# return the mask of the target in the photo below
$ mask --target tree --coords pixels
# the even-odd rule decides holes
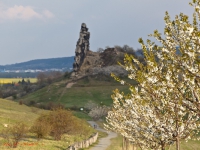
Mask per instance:
[[[37,76],[38,83],[40,83],[40,84],[44,82],[46,79],[46,74],[41,72],[41,74],[40,72]]]
[[[173,20],[171,21],[167,11],[164,19],[165,19],[164,37],[156,30],[150,36],[155,37],[162,45],[158,47],[155,43],[148,40],[146,46],[141,38],[139,40],[143,50],[145,63],[141,63],[133,56],[125,55],[125,59],[123,67],[129,72],[128,77],[137,82],[137,85],[132,85],[114,76],[116,80],[129,86],[130,94],[126,95],[118,90],[116,90],[112,96],[113,102],[113,110],[108,113],[107,120],[108,124],[107,127],[120,133],[138,146],[154,149],[160,148],[164,149],[175,141],[177,150],[180,150],[180,140],[183,139],[187,140],[196,136],[193,136],[199,132],[199,127],[200,101],[199,97],[200,93],[200,59],[199,54],[200,50],[200,32],[198,28],[198,21],[197,16],[200,17],[199,9],[200,4],[200,0],[194,0],[191,4],[195,9],[193,17],[193,23],[190,24],[187,16],[182,13]]]

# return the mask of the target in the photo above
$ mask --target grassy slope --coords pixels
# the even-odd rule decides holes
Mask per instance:
[[[27,124],[27,125],[31,125],[35,119],[39,116],[40,113],[44,112],[44,110],[41,110],[36,108],[28,107],[24,105],[19,105],[19,103],[3,99],[0,99],[0,129],[3,128],[3,124],[12,124],[16,122],[23,122]]]
[[[19,105],[19,103],[17,102],[9,101],[11,100],[0,99],[0,131],[5,128],[3,125],[4,124],[12,125],[18,122],[23,122],[29,127],[30,127],[38,116],[42,113],[47,112],[46,110],[43,110],[23,105]],[[79,137],[70,135],[65,135],[62,139],[61,141],[56,141],[51,137],[47,137],[39,141],[38,142],[34,135],[29,133],[28,133],[27,137],[24,140],[20,141],[19,146],[15,149],[18,150],[56,150],[65,149],[71,144],[75,143],[75,141],[78,141],[83,140]],[[9,147],[4,145],[5,144],[5,140],[0,137],[0,149],[3,150],[9,149]],[[93,130],[92,126],[90,130]]]
[[[30,101],[34,101],[38,103],[46,103],[52,102],[64,104],[66,108],[73,107],[73,106],[80,107],[84,107],[85,105],[88,101],[92,101],[98,104],[108,105],[108,106],[112,104],[112,102],[111,95],[113,90],[117,88],[125,90],[127,87],[121,85],[112,79],[102,78],[104,79],[97,79],[89,77],[80,80],[70,88],[66,88],[66,84],[67,80],[62,81],[54,83],[49,86],[39,90],[24,97],[22,99],[25,103],[29,103]]]

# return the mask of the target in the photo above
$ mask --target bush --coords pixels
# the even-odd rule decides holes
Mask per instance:
[[[107,116],[107,114],[110,108],[106,106],[98,106],[100,107],[96,107],[92,109],[89,113],[89,116],[93,118],[94,120],[98,120],[102,118],[103,117]]]
[[[35,125],[32,128],[32,132],[36,133],[37,137],[40,138],[46,135],[48,134],[46,133],[51,133],[55,140],[61,140],[62,135],[66,133],[73,133],[75,128],[76,123],[75,122],[76,118],[73,116],[71,112],[60,108],[58,108],[46,114],[42,114],[36,121]],[[48,127],[48,131],[46,128],[45,130],[47,131],[42,131],[43,127],[44,129],[46,125]],[[50,128],[50,132],[49,130]],[[39,122],[41,123],[38,123]]]
[[[20,105],[24,104],[23,103],[20,99],[19,104]]]
[[[64,78],[68,78],[67,79],[71,77],[71,72],[65,72],[64,74]]]
[[[51,126],[48,124],[47,120],[43,119],[42,122],[38,120],[37,119],[32,127],[31,126],[30,132],[35,133],[38,139],[39,140],[44,137],[48,135],[49,135],[49,134],[51,130]]]
[[[17,99],[17,95],[16,94],[12,96],[13,100]]]
[[[16,148],[20,140],[25,137],[27,132],[28,132],[28,130],[27,126],[23,123],[19,122],[21,123],[16,123],[16,124],[3,130],[2,130],[1,134],[1,138],[2,136],[6,141],[9,147],[14,148]]]

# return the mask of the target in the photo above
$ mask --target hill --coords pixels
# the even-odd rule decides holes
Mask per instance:
[[[6,124],[10,125],[15,123],[18,122],[24,122],[28,125],[32,125],[33,121],[38,117],[40,113],[44,112],[45,110],[38,109],[36,108],[30,107],[23,105],[19,105],[19,103],[13,101],[2,99],[0,99],[0,104],[1,102],[0,109],[0,115],[1,113],[0,120],[0,128],[1,130],[4,126],[2,125]]]
[[[32,60],[25,62],[13,64],[7,65],[0,65],[0,69],[1,71],[8,70],[40,70],[46,70],[55,69],[64,70],[62,71],[70,70],[71,67],[72,69],[72,65],[74,61],[74,56],[72,56],[70,57],[53,58],[45,59],[40,59]]]
[[[92,102],[100,106],[101,105],[111,106],[112,105],[112,101],[111,96],[113,90],[117,88],[124,91],[128,91],[128,87],[122,85],[117,82],[112,78],[108,76],[100,75],[94,75],[90,76],[85,76],[80,79],[72,81],[71,79],[63,79],[62,81],[56,82],[53,83],[35,92],[29,94],[17,100],[19,101],[23,101],[23,103],[30,106],[34,106],[45,109],[49,109],[51,107],[55,105],[61,104],[62,105],[67,109],[73,110],[78,117],[88,119],[88,114],[84,112],[80,111],[80,108],[84,108],[85,106],[91,102]]]

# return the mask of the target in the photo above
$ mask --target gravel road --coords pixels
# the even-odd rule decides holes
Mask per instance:
[[[114,138],[118,135],[116,133],[109,131],[106,130],[99,127],[94,121],[88,121],[88,122],[93,128],[95,124],[96,125],[97,125],[97,126],[96,130],[103,131],[103,132],[107,132],[108,134],[108,136],[104,138],[99,139],[99,143],[94,146],[95,147],[90,148],[90,150],[106,150],[106,149],[111,143],[110,139]]]

